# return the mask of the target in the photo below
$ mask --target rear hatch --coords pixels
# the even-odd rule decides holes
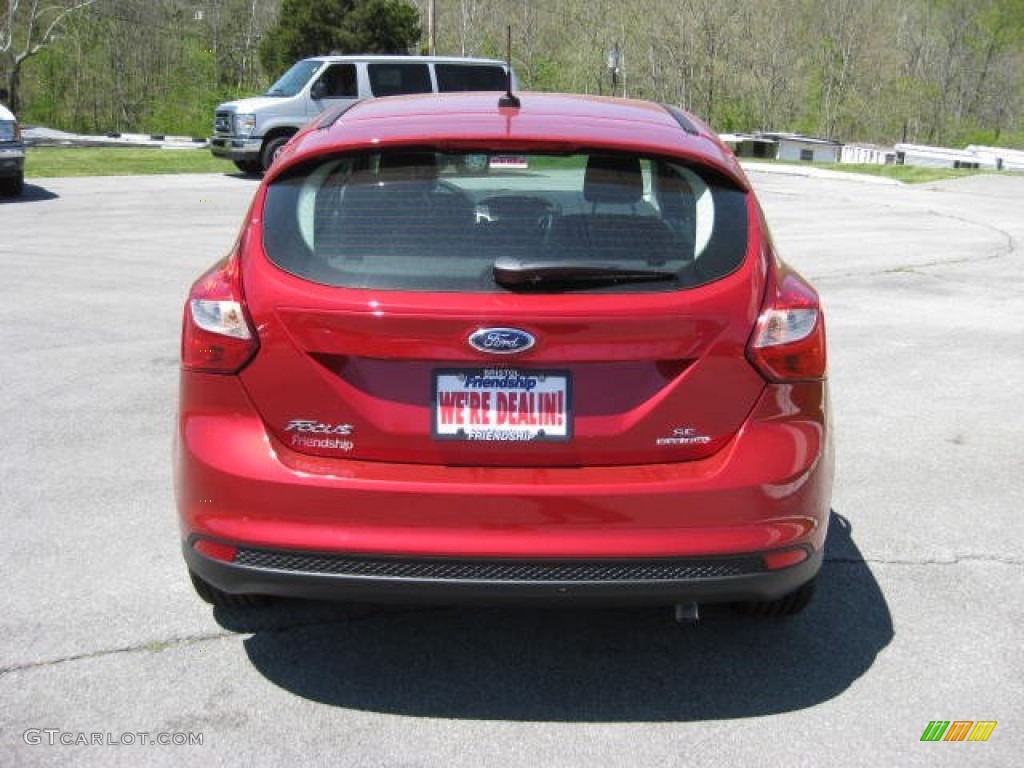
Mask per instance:
[[[240,376],[273,437],[292,450],[318,456],[377,461],[472,466],[561,467],[676,462],[703,458],[720,449],[741,426],[765,385],[743,354],[760,307],[764,285],[756,214],[748,194],[712,171],[658,158],[588,153],[560,156],[389,151],[338,156],[296,168],[269,185],[245,240],[243,270],[245,301],[259,336],[260,352]]]

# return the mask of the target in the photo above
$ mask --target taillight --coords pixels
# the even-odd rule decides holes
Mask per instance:
[[[826,345],[824,319],[817,294],[795,273],[782,268],[778,274],[778,280],[768,296],[748,345],[748,358],[768,380],[778,382],[823,379],[826,372]]]
[[[216,264],[192,286],[184,311],[181,356],[183,369],[194,371],[229,374],[235,373],[247,364],[258,349],[258,342],[247,314],[241,288],[241,276],[236,252]]]

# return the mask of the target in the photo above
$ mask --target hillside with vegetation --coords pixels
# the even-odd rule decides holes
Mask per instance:
[[[793,130],[847,141],[910,142],[954,145],[969,142],[1024,147],[1024,0],[567,0],[434,0],[434,50],[439,54],[504,56],[507,25],[513,29],[513,60],[523,88],[623,95],[681,104],[720,130]],[[47,3],[7,0],[0,7],[0,87],[14,89],[22,121],[82,132],[135,131],[207,135],[214,106],[221,100],[259,92],[280,73],[282,54],[269,55],[283,13],[292,20],[310,0],[53,0]],[[380,27],[380,14],[397,12],[411,26],[400,6],[414,9],[419,18],[418,38],[406,50],[427,52],[430,0],[316,0],[319,17],[340,26],[349,13],[359,13],[359,24]],[[361,37],[323,37],[360,47]]]

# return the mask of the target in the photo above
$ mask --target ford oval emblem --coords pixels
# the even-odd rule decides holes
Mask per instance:
[[[474,349],[491,354],[516,354],[527,350],[534,346],[535,338],[529,333],[515,328],[481,328],[469,336],[468,342]]]

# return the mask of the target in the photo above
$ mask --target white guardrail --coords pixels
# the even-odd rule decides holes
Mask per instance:
[[[156,134],[124,133],[110,133],[102,135],[82,135],[36,126],[24,126],[22,132],[23,141],[30,146],[140,146],[170,149],[203,149],[208,147],[208,139],[183,136],[172,136]]]

